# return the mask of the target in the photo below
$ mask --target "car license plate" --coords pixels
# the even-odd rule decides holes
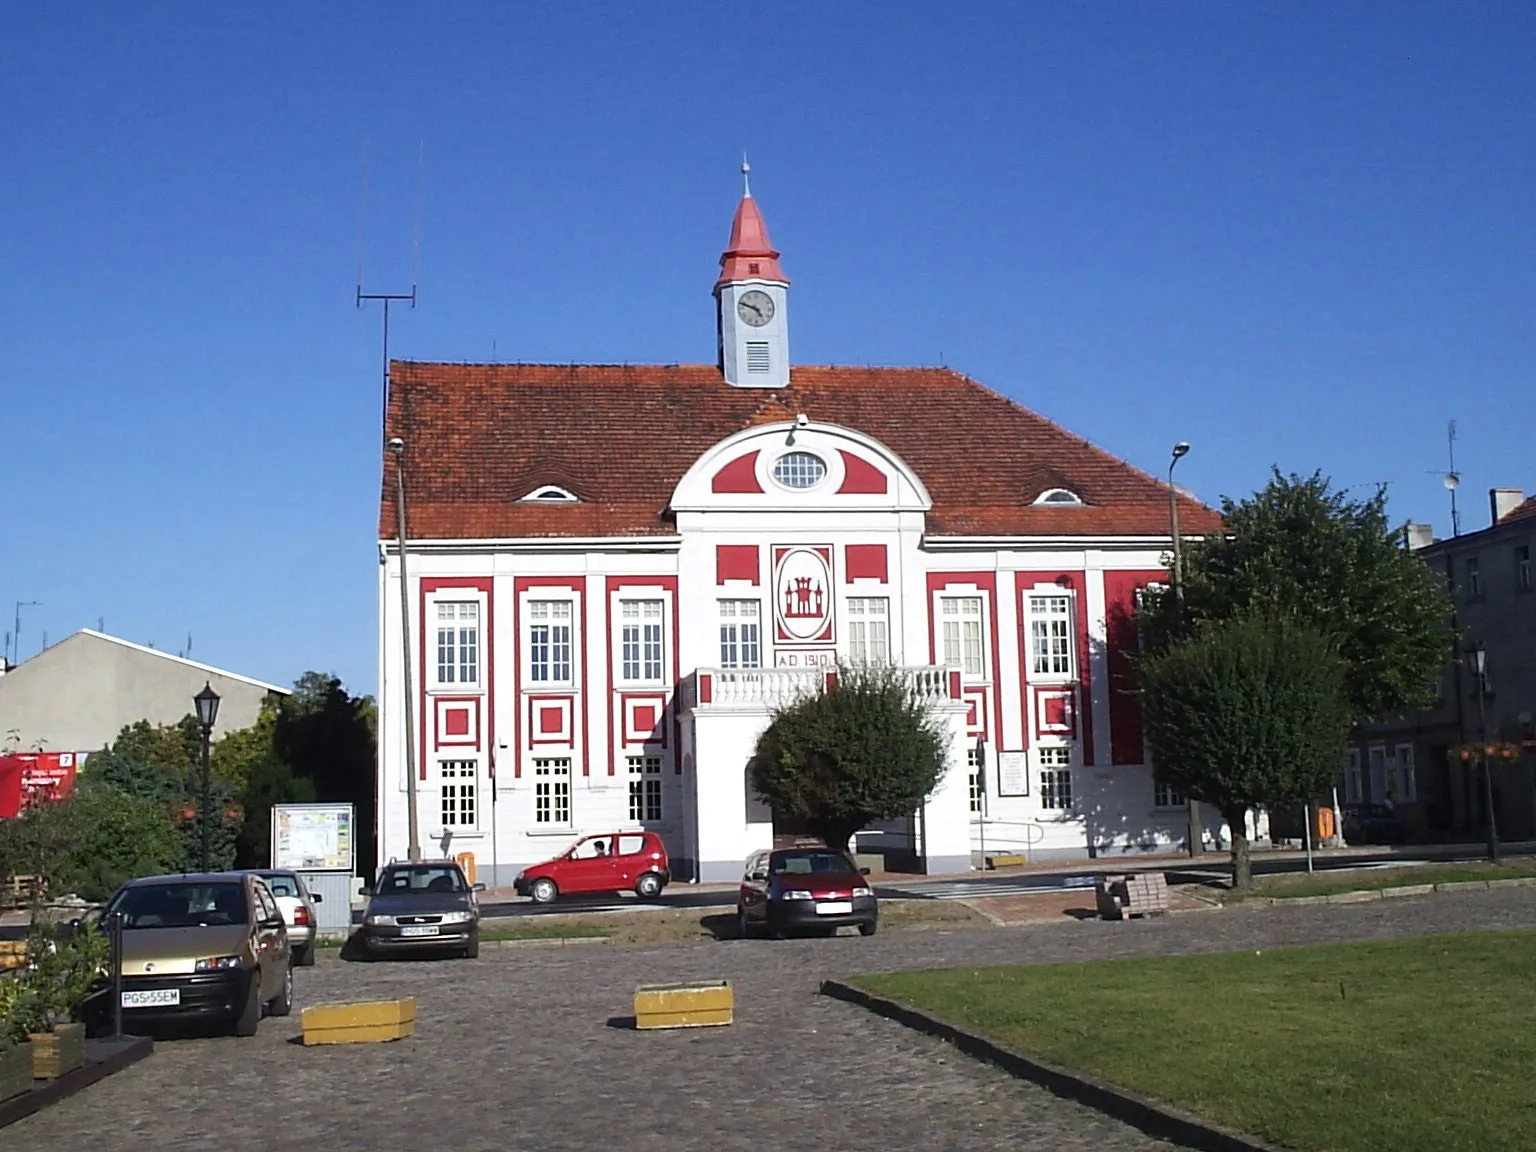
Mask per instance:
[[[816,910],[817,915],[831,915],[848,914],[852,912],[852,903],[847,901],[832,901],[817,903]]]
[[[439,934],[439,927],[435,925],[419,926],[402,926],[400,932],[402,937],[422,937],[435,936]]]
[[[124,1008],[147,1007],[180,1006],[180,990],[175,988],[167,989],[132,991],[122,992],[121,1004]]]

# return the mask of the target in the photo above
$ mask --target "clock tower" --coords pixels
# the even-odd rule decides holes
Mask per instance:
[[[747,388],[783,388],[789,384],[787,297],[788,280],[778,262],[779,253],[772,248],[764,219],[750,193],[748,163],[743,159],[744,194],[734,217],[729,243],[720,260],[721,272],[713,290],[717,301],[718,363],[727,384]]]

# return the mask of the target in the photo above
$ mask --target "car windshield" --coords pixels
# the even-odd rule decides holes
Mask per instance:
[[[163,884],[139,885],[122,889],[107,906],[106,913],[122,912],[124,929],[182,928],[204,926],[242,925],[248,923],[247,904],[242,884],[236,883],[206,883],[168,882]]]
[[[262,876],[274,896],[281,897],[292,897],[296,898],[300,896],[296,878],[290,875],[282,874],[269,874],[263,873]]]
[[[387,868],[379,880],[377,891],[379,895],[414,895],[426,893],[461,894],[469,890],[458,868],[450,865],[445,866],[420,865]]]
[[[853,864],[844,854],[830,851],[805,851],[789,853],[775,853],[771,860],[770,871],[772,875],[823,874],[846,874],[858,871]]]

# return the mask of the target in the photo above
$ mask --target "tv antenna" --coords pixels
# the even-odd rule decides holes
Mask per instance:
[[[21,663],[20,650],[21,620],[21,609],[43,605],[39,601],[18,601],[15,605],[14,625],[11,637],[13,664]]]
[[[409,293],[392,293],[364,292],[364,233],[368,200],[369,147],[365,141],[358,239],[358,262],[355,306],[360,310],[367,301],[381,301],[383,306],[382,327],[382,382],[381,431],[385,427],[390,396],[389,349],[390,315],[391,305],[396,302],[408,302],[412,310],[416,306],[420,256],[420,231],[424,178],[424,140],[419,146],[416,193],[413,215],[412,268],[411,288]]]

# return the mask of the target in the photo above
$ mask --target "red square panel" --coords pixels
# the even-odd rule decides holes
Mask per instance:
[[[887,553],[885,544],[851,544],[846,546],[845,580],[850,584],[859,579],[870,579],[885,583],[888,577]]]
[[[1071,689],[1063,691],[1040,692],[1037,697],[1037,707],[1038,727],[1040,731],[1056,734],[1076,734],[1076,722],[1075,693]]]
[[[529,702],[529,744],[552,744],[571,745],[573,741],[573,724],[574,698],[570,696],[534,697]]]
[[[438,697],[431,700],[435,746],[479,747],[480,700],[474,697]]]
[[[657,694],[623,696],[621,702],[623,742],[627,744],[667,744],[666,721],[666,696]]]

